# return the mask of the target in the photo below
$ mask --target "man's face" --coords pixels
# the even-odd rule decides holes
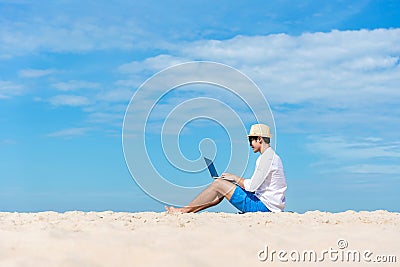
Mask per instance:
[[[261,151],[262,144],[261,139],[260,137],[249,137],[249,139],[250,147],[252,148],[254,153],[257,153]]]

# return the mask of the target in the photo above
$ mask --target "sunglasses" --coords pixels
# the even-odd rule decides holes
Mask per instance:
[[[250,144],[251,144],[253,140],[256,140],[257,142],[258,138],[259,137],[252,137],[254,136],[250,137],[249,136],[248,140]]]

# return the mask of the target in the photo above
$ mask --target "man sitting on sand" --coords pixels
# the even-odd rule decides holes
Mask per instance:
[[[257,160],[254,172],[251,178],[247,179],[228,173],[223,173],[220,178],[215,180],[212,184],[198,195],[189,205],[179,208],[164,206],[168,212],[180,212],[187,213],[200,211],[218,204],[225,198],[233,205],[242,212],[280,212],[284,210],[285,204],[285,195],[287,187],[282,163],[280,158],[270,146],[270,128],[264,124],[252,124],[248,138],[254,153],[261,153]]]

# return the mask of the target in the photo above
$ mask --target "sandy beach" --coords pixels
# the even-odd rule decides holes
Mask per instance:
[[[136,213],[114,212],[87,212],[74,211],[62,213],[51,212],[29,213],[0,213],[0,266],[151,266],[326,266],[400,266],[400,214],[384,211],[331,213],[312,211],[303,214],[291,213],[258,213],[236,214],[206,212],[198,214],[179,214],[146,212]]]

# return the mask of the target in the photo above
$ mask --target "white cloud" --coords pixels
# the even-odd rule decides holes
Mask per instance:
[[[249,109],[243,112],[246,107],[244,101],[254,108],[259,119],[266,118],[272,121],[266,108],[266,103],[262,101],[262,96],[255,86],[242,75],[233,69],[220,64],[202,63],[196,64],[184,64],[156,75],[137,91],[131,103],[125,120],[126,124],[125,131],[130,133],[141,130],[146,123],[150,123],[154,132],[159,131],[164,120],[169,118],[168,129],[164,133],[171,134],[176,134],[179,129],[187,122],[196,117],[202,116],[214,119],[228,129],[242,127],[242,122],[247,125],[249,116],[247,116]],[[222,85],[232,90],[232,92],[217,86],[201,83],[192,84],[176,88],[174,87],[187,83],[187,81],[203,81]],[[168,113],[175,107],[179,107],[172,115]],[[237,116],[243,118],[238,120]],[[258,108],[262,105],[262,109]]]
[[[378,29],[374,30],[342,31],[307,33],[297,36],[292,36],[285,34],[275,34],[264,36],[240,36],[227,40],[206,40],[175,45],[171,50],[171,55],[161,55],[121,65],[119,71],[128,74],[148,70],[154,73],[164,67],[170,66],[182,61],[197,59],[221,62],[232,65],[245,73],[259,85],[273,109],[278,123],[283,132],[305,132],[309,134],[316,129],[341,129],[345,131],[350,128],[379,131],[384,128],[397,123],[400,112],[396,108],[400,94],[398,87],[400,83],[400,29]],[[159,88],[171,83],[171,79],[180,79],[175,77],[168,77],[168,80],[159,81]],[[181,73],[187,77],[192,76],[195,81],[199,73]],[[149,91],[146,98],[157,97]],[[253,106],[254,109],[265,109],[264,106]],[[220,73],[211,73],[212,77]],[[122,80],[125,84],[130,80]]]
[[[142,77],[138,75],[136,77],[132,77],[129,79],[117,80],[115,83],[115,85],[120,87],[137,88],[142,82],[143,84],[143,77]]]
[[[373,137],[369,137],[361,139],[347,138],[340,136],[320,136],[316,137],[310,137],[310,143],[306,145],[311,152],[322,155],[326,158],[332,159],[338,162],[354,159],[359,160],[386,158],[396,158],[400,159],[400,143],[396,142],[389,142]],[[381,140],[380,143],[376,140]]]
[[[19,143],[14,139],[4,139],[0,141],[1,144],[8,145],[13,145]]]
[[[400,167],[399,165],[379,164],[356,164],[358,165],[347,166],[343,168],[343,170],[351,173],[368,175],[373,174],[400,174]]]
[[[93,112],[88,115],[87,122],[92,123],[98,123],[116,126],[118,127],[122,127],[122,124],[124,113],[120,112],[121,113],[107,112]]]
[[[65,129],[47,134],[48,137],[59,137],[70,138],[75,137],[82,136],[86,134],[93,129],[89,127],[80,127],[76,128],[71,128]]]
[[[98,93],[96,99],[103,101],[110,102],[124,102],[128,103],[131,98],[133,94],[133,90],[125,89],[121,88],[117,88],[115,89],[114,89]]]
[[[24,69],[19,71],[19,76],[25,78],[37,78],[50,75],[51,74],[55,73],[55,70],[53,69]]]
[[[382,138],[374,137],[366,137],[368,138],[364,138],[364,141],[376,143],[376,142],[380,142],[384,140]]]
[[[17,84],[11,81],[4,81],[0,80],[0,99],[4,99],[11,98],[15,96],[20,95],[23,93],[23,86],[19,84]]]
[[[0,47],[2,57],[10,57],[14,55],[19,55],[31,53],[40,50],[55,52],[75,52],[106,49],[111,48],[132,48],[136,38],[134,27],[130,28],[129,25],[122,25],[119,27],[104,25],[101,26],[78,18],[74,23],[63,21],[61,17],[59,20],[47,21],[40,19],[27,22],[9,23],[7,27],[2,27],[0,34],[2,41]]]
[[[331,175],[337,175],[336,173],[343,175],[347,173],[360,174],[400,174],[400,169],[398,166],[400,159],[400,142],[396,141],[388,141],[382,138],[374,137],[359,138],[338,136],[311,136],[306,146],[308,152],[318,156],[319,160],[314,163],[313,167],[317,168],[322,172],[328,169]]]
[[[290,36],[286,34],[279,34],[264,36],[238,36],[232,39],[223,41],[200,41],[177,48],[175,52],[177,56],[207,59],[231,64],[248,74],[252,78],[262,87],[270,100],[275,103],[296,103],[309,101],[318,102],[323,101],[324,105],[333,106],[339,105],[346,106],[363,103],[365,105],[373,98],[382,102],[400,96],[400,91],[396,89],[400,83],[400,69],[399,65],[400,49],[400,29],[376,29],[378,30],[342,31],[333,31],[325,33],[306,33],[299,36]]]
[[[344,20],[360,11],[367,1],[349,3],[341,1],[312,2],[296,4],[289,1],[265,1],[259,5],[243,7],[243,3],[233,3],[228,1],[221,4],[225,8],[215,9],[213,3],[182,3],[178,8],[167,1],[160,1],[156,4],[152,3],[132,1],[119,1],[115,2],[91,1],[87,2],[75,1],[58,1],[54,3],[50,1],[33,2],[29,1],[8,1],[13,3],[6,6],[8,12],[3,12],[2,23],[0,30],[0,58],[33,53],[40,51],[53,52],[81,52],[106,49],[167,49],[174,45],[181,40],[205,39],[209,36],[222,36],[226,38],[240,34],[247,33],[253,36],[262,33],[274,31],[297,33],[305,30],[310,31],[324,30],[333,28]],[[257,20],[256,24],[247,18]],[[19,5],[15,3],[24,3]]]
[[[111,106],[118,106],[129,100],[137,86],[162,68],[193,59],[216,61],[232,65],[245,73],[259,85],[273,109],[276,121],[281,131],[288,132],[302,132],[310,134],[333,129],[345,132],[351,128],[364,132],[369,131],[381,132],[381,128],[390,127],[397,124],[400,112],[397,108],[399,96],[400,70],[399,62],[400,52],[400,29],[379,29],[375,30],[339,31],[307,33],[297,36],[292,36],[285,34],[275,34],[264,36],[240,36],[227,40],[206,40],[193,42],[177,43],[170,47],[170,52],[161,55],[123,64],[117,69],[119,77],[114,83],[114,87],[107,90],[86,90],[83,95],[69,96],[65,95],[52,97],[49,102],[55,105],[83,106],[93,123],[116,121],[114,117],[123,116],[120,107],[114,111]],[[54,83],[53,87],[59,90],[70,91],[82,89],[100,89],[102,85],[92,82],[72,80],[64,83]],[[159,88],[155,87],[145,93],[142,101],[154,101]],[[171,78],[179,81],[179,77],[168,77],[157,84],[161,87],[171,83]],[[198,72],[182,73],[187,78],[197,79]],[[255,99],[253,109],[265,109],[265,106],[256,105],[260,102]],[[212,77],[218,77],[221,73],[212,73]],[[202,95],[194,93],[193,98]]]
[[[58,96],[50,97],[48,100],[52,105],[57,106],[75,106],[73,107],[85,106],[89,104],[90,104],[90,102],[88,98],[84,96],[72,95],[56,95]]]
[[[351,60],[342,64],[342,68],[343,67],[348,70],[358,70],[371,71],[375,70],[391,68],[391,67],[396,65],[399,59],[398,57],[390,56],[391,55],[381,56],[377,55],[375,56],[371,56],[365,55],[363,57]]]
[[[285,104],[312,103],[325,109],[329,107],[334,108],[371,108],[371,100],[375,106],[393,103],[400,97],[400,92],[397,88],[400,83],[400,29],[378,29],[376,30],[344,31],[335,31],[324,33],[305,33],[299,36],[292,36],[285,34],[276,34],[264,36],[240,36],[227,40],[207,40],[181,44],[176,44],[171,51],[171,55],[161,55],[121,65],[118,70],[124,73],[138,73],[148,69],[154,73],[162,68],[193,59],[197,59],[221,62],[235,67],[244,72],[260,86],[271,103],[277,105]]]
[[[165,68],[181,63],[189,61],[190,60],[186,59],[169,55],[159,55],[157,56],[144,59],[146,60],[140,61],[135,61],[121,65],[118,69],[121,73],[136,73],[146,71],[150,71],[154,72],[159,71]]]
[[[83,81],[75,80],[71,80],[67,82],[60,82],[52,84],[52,86],[58,90],[63,91],[73,91],[83,89],[94,89],[99,88],[100,84],[93,82]]]

